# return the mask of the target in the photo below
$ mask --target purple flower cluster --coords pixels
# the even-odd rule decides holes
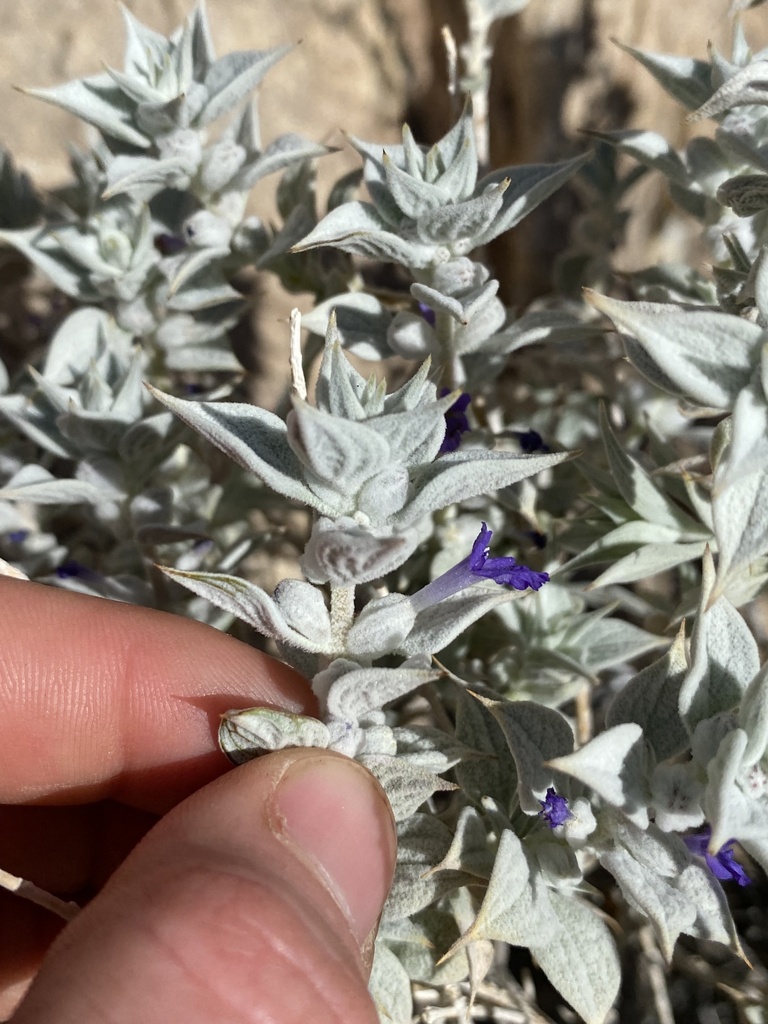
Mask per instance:
[[[490,557],[490,543],[493,534],[484,521],[479,534],[472,546],[470,555],[409,598],[416,612],[433,605],[485,579],[520,590],[530,589],[537,590],[550,579],[546,572],[538,572],[518,563],[513,557]]]
[[[536,431],[531,429],[525,432],[518,432],[516,436],[520,445],[522,452],[526,454],[543,453],[547,453],[552,450],[544,443],[540,434]]]
[[[708,867],[717,878],[724,881],[731,880],[736,881],[741,887],[750,884],[751,880],[744,870],[734,857],[733,848],[734,839],[729,839],[715,855],[711,854],[708,849],[711,836],[711,828],[707,827],[700,833],[682,837],[689,851],[705,859]]]
[[[470,427],[466,412],[471,400],[470,394],[463,392],[449,408],[445,414],[446,428],[445,436],[438,454],[443,454],[457,450],[460,444],[462,434],[469,431]],[[451,392],[445,387],[439,394],[440,399]]]
[[[546,792],[545,799],[539,802],[542,808],[540,814],[550,828],[553,829],[561,825],[572,816],[568,806],[567,799],[557,794],[554,788],[549,787]]]

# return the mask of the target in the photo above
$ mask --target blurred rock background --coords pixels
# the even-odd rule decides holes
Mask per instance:
[[[365,139],[386,142],[397,138],[402,120],[408,120],[419,142],[434,142],[451,124],[440,28],[447,23],[460,44],[465,34],[463,0],[207,0],[216,50],[261,49],[293,41],[301,42],[265,79],[260,105],[264,140],[288,130],[343,148],[319,163],[321,202],[333,180],[360,163],[338,132],[342,128]],[[707,127],[684,125],[682,108],[666,97],[645,71],[611,41],[612,36],[634,47],[704,57],[708,41],[726,55],[730,49],[729,0],[533,0],[520,16],[498,23],[490,94],[492,165],[562,159],[586,148],[583,128],[653,127],[677,144]],[[39,186],[52,186],[66,180],[68,140],[83,141],[79,123],[59,110],[12,90],[10,86],[47,86],[100,70],[103,61],[121,67],[123,26],[118,4],[111,0],[24,0],[23,4],[0,0],[0,67],[5,91],[0,109],[0,139]],[[493,248],[491,255],[506,301],[521,306],[548,289],[553,258],[564,248],[575,208],[573,195],[564,190]],[[617,259],[621,267],[636,267],[674,256],[668,248],[684,244],[684,232],[661,232],[669,205],[659,181],[651,174],[633,196],[644,207]],[[284,375],[284,319],[297,298],[278,294],[271,280],[264,282],[258,332],[260,399],[267,403]],[[160,31],[169,32],[185,18],[192,0],[129,0],[127,5],[138,18]],[[745,29],[755,48],[768,43],[768,18],[764,8],[744,14]],[[273,184],[268,178],[254,191],[254,212],[269,217]]]

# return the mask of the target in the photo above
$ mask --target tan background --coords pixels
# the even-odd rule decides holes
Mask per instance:
[[[217,50],[260,48],[301,40],[296,50],[266,76],[261,105],[264,141],[283,131],[298,131],[313,139],[343,146],[340,127],[364,138],[384,142],[395,138],[401,121],[407,117],[420,141],[433,142],[450,124],[439,27],[447,21],[460,41],[464,30],[462,0],[209,0],[208,11]],[[493,164],[560,159],[585,148],[579,128],[651,127],[680,144],[688,132],[680,109],[610,38],[649,49],[705,57],[708,39],[724,54],[730,53],[729,0],[533,0],[521,16],[498,24],[491,99],[492,157]],[[84,137],[76,121],[63,112],[12,90],[10,85],[47,86],[99,70],[103,61],[121,66],[123,27],[118,3],[105,0],[0,0],[0,73],[5,91],[0,109],[0,139],[41,186],[60,182],[66,174],[67,139]],[[521,305],[547,288],[552,257],[565,245],[568,217],[551,204],[497,245],[491,254],[507,300]],[[618,257],[626,268],[644,265],[669,255],[657,231],[669,206],[657,175],[634,198],[643,205],[643,216],[634,221],[629,245]],[[188,0],[133,0],[127,5],[144,22],[165,33],[180,24],[190,7]],[[349,147],[320,162],[321,193],[343,172],[359,164]],[[744,19],[755,48],[768,42],[768,7],[749,12]],[[275,324],[295,300],[269,294],[262,323]],[[257,186],[254,201],[257,212],[268,215],[273,184],[269,178]],[[264,350],[264,373],[283,372],[282,343],[277,363]]]

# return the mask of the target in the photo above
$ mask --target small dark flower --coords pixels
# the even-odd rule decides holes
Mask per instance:
[[[60,579],[73,578],[78,578],[86,580],[90,579],[94,579],[98,576],[92,569],[73,559],[69,559],[56,568],[56,574]]]
[[[546,547],[547,541],[546,535],[538,531],[529,531],[524,535],[530,539],[533,544],[538,550],[542,550]]]
[[[449,408],[445,414],[446,428],[446,433],[438,454],[443,454],[457,450],[460,444],[462,434],[469,431],[470,427],[466,412],[471,400],[470,394],[463,392]],[[449,389],[443,388],[440,392],[438,397],[442,398],[451,393]]]
[[[436,319],[435,311],[425,303],[419,302],[417,304],[418,312],[430,326],[435,327]]]
[[[7,534],[7,539],[10,543],[17,544],[22,544],[29,534],[29,530],[23,529],[17,529],[19,530],[12,531]]]
[[[550,579],[546,572],[537,572],[519,563],[512,557],[490,557],[489,548],[493,533],[483,521],[479,535],[473,543],[470,555],[412,596],[410,600],[416,612],[433,605],[471,586],[483,579],[489,579],[501,585],[507,585],[519,590],[531,589],[537,590]]]
[[[712,873],[720,880],[734,880],[741,886],[749,885],[751,880],[744,870],[734,857],[733,848],[734,839],[729,839],[719,850],[716,854],[711,854],[708,849],[711,837],[711,828],[707,827],[700,833],[682,837],[689,851],[704,858]]]
[[[186,241],[180,236],[168,233],[160,233],[153,239],[155,249],[163,256],[168,256],[175,255],[182,251],[186,248]]]
[[[523,453],[527,454],[542,453],[547,453],[552,450],[544,443],[540,434],[534,430],[530,430],[525,432],[517,432],[516,435]]]
[[[561,825],[572,816],[568,806],[567,799],[557,794],[554,788],[548,787],[544,801],[539,801],[542,808],[540,814],[550,828],[553,829]]]

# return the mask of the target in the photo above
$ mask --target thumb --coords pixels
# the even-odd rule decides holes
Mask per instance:
[[[365,768],[346,758],[322,750],[281,751],[245,764],[195,793],[158,823],[121,866],[98,897],[60,934],[14,1018],[14,1024],[85,1024],[183,1021],[187,1024],[251,1024],[268,1020],[280,1024],[337,1024],[341,1021],[374,1024],[378,1018],[367,991],[365,954],[391,882],[396,850],[393,821],[386,796]]]

